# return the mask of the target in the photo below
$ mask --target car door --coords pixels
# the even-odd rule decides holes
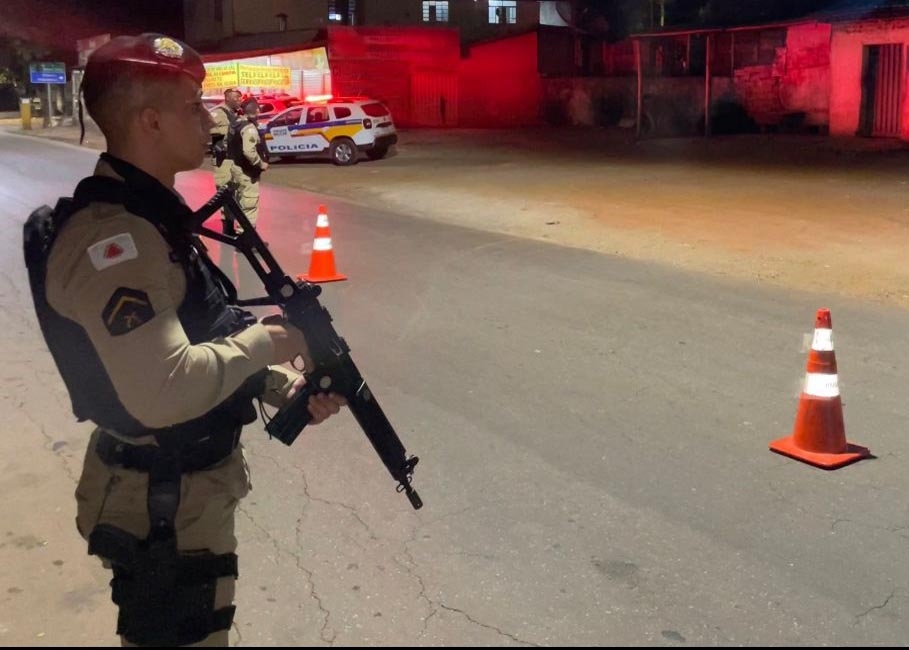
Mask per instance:
[[[294,108],[281,113],[267,124],[264,138],[270,153],[287,155],[300,152],[296,145],[294,135],[294,129],[298,126],[303,114],[303,108]]]
[[[326,133],[330,127],[330,119],[327,105],[315,105],[304,107],[304,121],[295,131],[293,139],[297,142],[300,152],[315,153],[326,151],[330,143],[330,136]]]

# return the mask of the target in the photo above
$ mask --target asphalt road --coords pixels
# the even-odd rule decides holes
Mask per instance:
[[[425,221],[328,200],[337,265],[349,280],[325,286],[323,297],[359,366],[409,451],[422,457],[414,479],[426,506],[413,513],[348,412],[306,432],[290,449],[265,437],[256,425],[244,434],[255,487],[238,516],[240,571],[236,640],[243,645],[902,645],[909,639],[909,527],[905,383],[908,354],[902,343],[909,321],[906,311],[834,296],[769,289],[595,253]],[[107,578],[75,532],[73,492],[90,427],[72,422],[64,389],[37,329],[21,257],[21,225],[31,209],[67,193],[93,165],[94,153],[48,142],[0,134],[0,211],[7,226],[0,242],[0,342],[4,430],[0,440],[0,645],[116,644]],[[821,306],[831,307],[849,440],[870,447],[877,457],[831,473],[768,452],[767,442],[791,432],[805,363],[803,340]],[[307,269],[319,196],[265,184],[259,230],[291,275]],[[241,259],[213,244],[212,254],[238,282],[242,296],[259,295],[253,276]],[[179,186],[193,207],[203,203],[213,189],[210,173],[181,174]]]

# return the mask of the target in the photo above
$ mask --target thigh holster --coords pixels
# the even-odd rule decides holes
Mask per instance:
[[[143,646],[182,646],[201,641],[213,632],[230,628],[235,611],[234,605],[215,610],[215,592],[218,578],[238,575],[236,554],[217,555],[207,552],[177,552],[176,544],[165,539],[141,540],[118,528],[102,523],[94,529],[89,538],[89,553],[109,559],[113,567],[112,598],[119,608],[117,633],[132,643]]]
[[[234,605],[215,610],[216,585],[220,577],[238,576],[236,555],[232,553],[216,555],[206,550],[184,552],[178,551],[175,530],[176,511],[179,505],[181,476],[184,471],[200,469],[192,461],[186,466],[180,452],[162,447],[149,447],[140,451],[132,449],[131,461],[149,472],[148,503],[151,531],[145,541],[117,527],[107,524],[98,524],[89,536],[89,553],[109,560],[113,569],[112,598],[119,608],[117,633],[130,642],[142,646],[183,646],[201,641],[213,632],[230,629],[235,611]]]

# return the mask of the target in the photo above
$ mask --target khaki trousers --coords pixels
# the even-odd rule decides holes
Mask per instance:
[[[259,184],[258,180],[254,182],[251,177],[244,173],[238,165],[234,165],[232,172],[232,177],[234,182],[238,183],[237,200],[253,227],[255,227],[257,219],[259,203]]]
[[[207,549],[216,554],[235,553],[237,546],[234,530],[235,511],[241,499],[246,496],[251,488],[249,473],[241,445],[231,455],[212,469],[182,475],[180,500],[176,521],[177,548],[182,551]],[[95,526],[101,523],[111,524],[141,539],[148,537],[150,525],[147,504],[148,473],[106,466],[94,451],[99,433],[97,429],[92,435],[84,461],[82,474],[75,494],[77,503],[77,529],[86,540]],[[215,610],[231,605],[235,591],[235,578],[218,578],[215,596]],[[228,629],[213,633],[194,647],[228,646]],[[122,645],[132,645],[122,639]]]
[[[216,191],[221,189],[225,185],[232,180],[232,174],[233,162],[226,157],[220,166],[215,166],[213,172]],[[227,219],[226,215],[222,210],[222,219]]]

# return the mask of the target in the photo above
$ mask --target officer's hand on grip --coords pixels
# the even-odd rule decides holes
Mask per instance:
[[[319,393],[309,397],[308,410],[312,418],[309,423],[311,425],[319,424],[332,415],[337,414],[342,406],[347,405],[347,401],[344,396],[333,393]],[[303,389],[306,384],[306,378],[301,376],[292,385],[287,394],[286,398],[290,400],[296,392]]]
[[[271,337],[275,352],[272,363],[279,364],[295,360],[299,355],[303,358],[305,369],[310,369],[314,366],[309,350],[302,332],[278,315],[265,316],[261,321]]]

